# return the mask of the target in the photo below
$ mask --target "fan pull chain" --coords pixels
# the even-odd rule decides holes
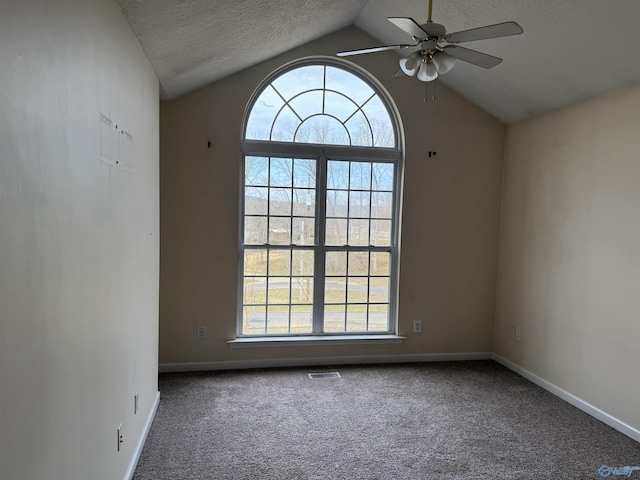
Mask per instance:
[[[424,103],[428,103],[428,98],[429,96],[428,91],[428,87],[429,83],[433,83],[433,89],[432,100],[436,101],[436,82],[435,80],[432,82],[425,82],[425,88]]]

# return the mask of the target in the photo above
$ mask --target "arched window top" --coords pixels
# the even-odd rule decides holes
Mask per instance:
[[[366,147],[398,148],[397,129],[386,102],[375,86],[354,70],[343,64],[322,60],[307,61],[285,67],[266,80],[250,106],[245,127],[244,140],[252,140]]]

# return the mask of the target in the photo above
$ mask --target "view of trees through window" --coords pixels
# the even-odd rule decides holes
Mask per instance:
[[[397,157],[375,159],[351,158],[349,147],[396,148],[396,133],[388,111],[380,97],[366,81],[341,67],[323,65],[304,65],[276,77],[262,91],[254,103],[247,120],[245,139],[261,142],[287,142],[293,145],[282,150],[287,154],[245,154],[243,168],[243,205],[241,310],[240,335],[318,334],[388,332],[392,330],[392,298],[396,237],[395,224]],[[325,155],[309,156],[296,155],[296,144],[345,145],[336,158]]]

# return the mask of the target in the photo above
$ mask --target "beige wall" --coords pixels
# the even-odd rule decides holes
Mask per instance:
[[[159,210],[158,84],[154,73],[114,0],[2,0],[0,7],[0,479],[27,480],[122,479],[128,469],[157,393]],[[102,112],[118,122],[134,135],[134,172],[127,172],[100,161],[100,116]],[[124,448],[116,453],[116,429],[123,422]],[[140,412],[133,416],[133,394],[140,391]]]
[[[595,99],[566,109],[537,116],[508,127],[506,158],[494,349],[496,353],[637,429],[640,425],[640,381],[636,371],[640,349],[640,151],[640,87]],[[521,330],[521,342],[514,342],[509,333],[511,325]]]
[[[337,51],[374,45],[378,43],[353,26],[172,101],[161,102],[161,247],[160,364],[310,357],[419,354],[451,352],[487,352],[491,350],[499,210],[505,125],[438,83],[437,100],[424,103],[424,84],[410,78],[391,78],[399,58],[391,53],[361,56],[353,59],[380,80],[395,100],[405,127],[406,149],[404,204],[399,303],[399,333],[408,337],[403,345],[372,346],[230,349],[225,342],[235,337],[238,263],[238,215],[240,160],[239,142],[243,112],[252,92],[271,71],[290,60],[309,55],[334,55]],[[196,324],[208,325],[208,339],[196,340]],[[412,320],[423,320],[423,334],[412,334]],[[427,150],[437,150],[437,157],[427,159]],[[207,149],[209,139],[213,146]]]

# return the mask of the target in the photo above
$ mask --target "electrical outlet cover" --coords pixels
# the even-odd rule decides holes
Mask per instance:
[[[117,451],[120,451],[120,448],[123,443],[123,431],[122,433],[123,424],[121,423],[118,428],[117,431]]]
[[[197,330],[197,338],[200,339],[206,339],[206,326],[204,325],[198,325]]]

